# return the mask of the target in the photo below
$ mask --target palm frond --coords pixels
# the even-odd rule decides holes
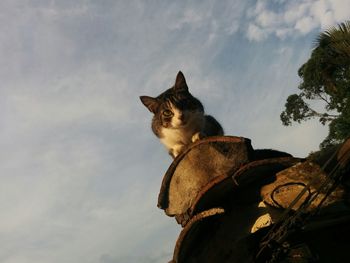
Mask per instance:
[[[350,20],[349,20],[332,27],[325,31],[319,34],[314,43],[314,50],[319,49],[324,50],[325,54],[328,54],[328,59],[331,64],[333,63],[337,64],[336,61],[341,61],[344,63],[350,64]]]
[[[318,47],[326,47],[331,44],[337,43],[341,43],[342,42],[348,44],[346,45],[350,45],[350,20],[349,20],[339,24],[338,25],[337,27],[334,26],[323,32],[319,34],[314,43],[315,48]]]

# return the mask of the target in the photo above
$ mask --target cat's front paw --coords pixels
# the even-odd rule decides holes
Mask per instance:
[[[193,143],[194,142],[195,142],[199,140],[204,138],[205,137],[204,134],[200,133],[202,132],[198,132],[194,134],[191,139]]]

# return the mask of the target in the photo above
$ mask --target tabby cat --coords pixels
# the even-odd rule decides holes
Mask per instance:
[[[204,115],[204,108],[201,102],[196,98],[192,96],[188,89],[185,78],[181,70],[177,75],[174,86],[170,88],[156,97],[140,96],[142,102],[154,115],[152,121],[152,129],[154,133],[166,147],[173,158],[179,155],[185,148],[190,143],[208,136],[223,135],[223,129],[216,119],[209,115]]]

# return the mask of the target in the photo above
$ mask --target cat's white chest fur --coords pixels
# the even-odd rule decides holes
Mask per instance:
[[[182,151],[184,147],[192,142],[192,137],[194,133],[193,131],[187,131],[184,129],[162,128],[162,133],[163,137],[160,139],[161,141],[166,147],[169,151],[171,151],[175,158],[181,151]]]
[[[194,141],[194,139],[198,138],[198,134],[203,128],[205,122],[204,117],[202,113],[197,113],[189,118],[188,125],[175,128],[165,128],[163,127],[161,131],[162,135],[160,139],[161,141],[172,154],[175,157],[183,151],[184,147]]]

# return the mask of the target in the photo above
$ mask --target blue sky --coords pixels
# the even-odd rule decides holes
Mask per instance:
[[[290,127],[282,127],[279,116],[288,95],[297,91],[298,81],[297,70],[308,58],[318,32],[349,18],[350,0],[184,1],[105,1],[35,0],[30,1],[4,0],[0,2],[0,74],[2,82],[0,88],[0,210],[0,263],[64,263],[166,262],[170,259],[180,227],[155,206],[162,177],[171,161],[164,148],[150,130],[151,116],[139,101],[139,95],[155,96],[172,85],[179,69],[185,74],[191,92],[203,102],[207,112],[215,116],[222,124],[227,134],[248,137],[256,148],[273,148],[286,151],[302,158],[315,149],[327,133],[327,128],[314,121]]]

